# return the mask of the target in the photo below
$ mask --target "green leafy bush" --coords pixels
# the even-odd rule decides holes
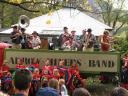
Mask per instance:
[[[126,38],[118,37],[114,37],[114,42],[112,47],[114,47],[112,48],[116,50],[115,51],[119,52],[124,53],[128,51],[128,40],[124,39]]]

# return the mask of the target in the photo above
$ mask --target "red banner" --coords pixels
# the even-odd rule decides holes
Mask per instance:
[[[0,48],[0,67],[2,65],[4,57],[4,48]]]

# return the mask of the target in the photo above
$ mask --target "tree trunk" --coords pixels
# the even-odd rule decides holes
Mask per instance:
[[[16,22],[15,23],[16,19],[15,21],[17,15],[16,10],[16,6],[12,6],[12,10],[11,17],[12,15],[11,20],[11,25],[15,24]]]
[[[6,6],[2,5],[0,7],[1,7],[0,10],[0,28],[4,28],[4,7]]]

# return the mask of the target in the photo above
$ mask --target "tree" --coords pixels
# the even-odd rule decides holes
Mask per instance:
[[[8,27],[13,24],[18,23],[15,21],[17,21],[19,16],[23,14],[25,15],[30,14],[32,15],[28,15],[31,19],[31,17],[35,17],[43,14],[57,10],[61,8],[62,7],[76,8],[83,11],[87,11],[86,12],[90,10],[91,8],[89,4],[89,2],[91,2],[94,0],[0,0],[1,5],[5,5],[6,7],[2,9],[4,13],[3,12],[4,16],[1,16],[1,21],[2,27]],[[15,15],[15,19],[14,17]],[[7,14],[9,15],[6,15]]]
[[[66,7],[81,8],[82,10],[83,6],[85,7],[86,5],[86,10],[90,9],[90,6],[88,2],[93,2],[93,0],[0,0],[0,3],[4,3],[15,6],[19,6],[18,7],[27,11],[34,12],[41,12],[39,11],[43,8],[47,8],[56,9],[56,7],[59,7],[57,6],[62,7]]]
[[[4,24],[3,25],[4,17],[4,8],[5,6],[4,5],[0,5],[0,25],[1,23],[0,28],[1,28],[5,27],[3,26]]]
[[[124,7],[125,0],[96,0],[96,3],[99,9],[99,13],[101,16],[104,23],[110,26],[114,29],[115,29],[115,30],[114,34],[118,33],[120,29],[124,27],[125,26],[127,26],[128,20],[127,22],[128,16],[127,11],[123,9]],[[114,7],[116,5],[119,7]]]
[[[42,0],[44,1],[40,0],[36,0],[38,1],[32,0],[18,0],[21,2],[17,2],[17,0],[0,0],[0,24],[1,24],[0,28],[10,27],[12,25],[17,23],[19,22],[17,22],[21,14],[22,15],[26,15],[30,17],[28,18],[32,18],[40,15],[41,13],[41,15],[48,12],[49,10],[54,9],[51,7],[57,6],[60,4],[58,3],[52,2],[55,0]]]
[[[23,10],[17,6],[10,5],[4,4],[0,4],[0,24],[1,24],[0,28],[7,28],[14,24],[18,23],[19,18],[21,15],[25,15],[29,17],[30,18],[32,18],[40,15],[41,14],[43,13],[37,12],[38,13],[32,12],[28,12],[30,11]]]
[[[40,9],[39,11],[40,7],[52,7],[56,6],[56,5],[61,3],[61,1],[57,0],[0,0],[0,3],[8,4],[11,5],[16,6],[27,11],[32,12],[40,12]]]

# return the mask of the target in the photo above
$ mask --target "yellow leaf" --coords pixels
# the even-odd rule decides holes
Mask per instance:
[[[89,11],[92,11],[92,7],[91,6],[87,6],[87,8],[85,8]]]
[[[17,2],[19,5],[22,1],[23,0],[17,0]]]
[[[86,5],[90,4],[89,3],[88,0],[87,0],[83,3]]]
[[[14,2],[12,1],[14,0],[9,0],[10,3]]]
[[[21,0],[12,0],[8,1],[16,4],[19,4],[23,1]]]

